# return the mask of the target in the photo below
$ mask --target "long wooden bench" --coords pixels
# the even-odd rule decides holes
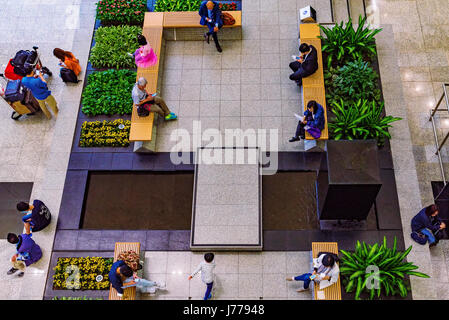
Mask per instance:
[[[149,93],[153,93],[157,91],[158,79],[160,66],[162,42],[164,33],[164,28],[189,28],[203,28],[199,23],[200,19],[198,12],[146,12],[145,15],[142,32],[158,57],[158,61],[156,65],[149,68],[138,68],[137,73],[137,78],[143,77],[148,81],[146,89]],[[134,151],[141,152],[156,152],[156,127],[155,122],[157,115],[152,111],[148,117],[139,117],[137,113],[137,108],[133,106],[131,121],[130,137],[129,140],[135,142]],[[234,17],[236,24],[229,26],[224,26],[225,28],[234,27],[241,27],[241,11],[226,11]],[[176,35],[173,40],[177,40]]]
[[[118,257],[122,252],[131,250],[135,251],[140,256],[140,243],[136,242],[115,242],[114,258],[114,262],[118,261]],[[124,293],[122,299],[118,295],[116,290],[110,285],[109,300],[136,300],[136,287],[129,287],[124,289]]]
[[[314,291],[313,295],[315,300],[341,300],[341,289],[340,276],[338,281],[332,285],[322,290],[319,290],[319,286],[314,286]],[[312,242],[312,258],[317,258],[319,252],[328,252],[333,253],[338,255],[338,244],[335,242]],[[320,295],[324,293],[324,299],[319,299],[317,291],[321,291]]]
[[[303,78],[302,83],[304,112],[307,108],[307,104],[310,100],[314,100],[323,106],[325,118],[325,126],[320,138],[316,140],[329,140],[327,113],[324,81],[323,62],[321,45],[321,41],[318,37],[320,34],[320,29],[318,24],[300,24],[300,42],[312,45],[316,48],[318,57],[318,69],[315,73],[308,77]],[[306,140],[315,140],[312,136],[306,132]]]

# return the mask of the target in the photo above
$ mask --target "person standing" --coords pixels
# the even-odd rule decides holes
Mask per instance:
[[[7,236],[7,241],[12,244],[16,244],[16,253],[11,259],[12,267],[7,273],[9,276],[20,270],[19,277],[22,277],[26,268],[40,260],[42,256],[42,252],[40,247],[35,242],[32,238],[31,228],[30,223],[24,223],[25,230],[25,234],[17,235],[13,233],[9,233]]]
[[[204,300],[209,300],[212,296],[211,292],[213,287],[214,279],[214,268],[215,270],[214,253],[206,253],[204,256],[204,261],[200,263],[193,273],[187,278],[190,280],[200,272],[201,272],[201,277],[202,281],[206,284],[206,290]]]
[[[208,27],[209,31],[204,34],[205,41],[209,44],[210,39],[209,39],[212,34],[218,53],[223,51],[219,43],[217,34],[218,30],[222,28],[223,22],[221,16],[221,11],[217,2],[213,1],[203,1],[200,6],[199,10],[199,14],[201,17],[200,24]]]
[[[422,244],[429,243],[429,248],[433,247],[438,243],[440,239],[444,237],[443,233],[446,226],[444,222],[438,217],[439,211],[437,205],[433,204],[427,207],[422,209],[418,214],[413,217],[411,223],[412,233],[412,237],[415,241],[420,240],[415,238],[414,234],[421,235],[420,239],[425,239],[428,241],[422,241]]]
[[[48,88],[46,81],[41,71],[37,76],[33,69],[27,76],[22,79],[22,84],[30,90],[38,102],[41,109],[48,119],[53,118],[47,108],[47,104],[51,108],[55,117],[57,116],[59,109],[58,111],[57,103],[55,99],[51,94],[51,92]]]
[[[23,214],[22,220],[24,223],[29,222],[31,227],[32,232],[37,232],[43,229],[50,224],[51,220],[51,215],[49,210],[42,201],[35,199],[32,205],[25,202],[19,202],[16,207],[19,212]]]
[[[317,71],[318,67],[318,60],[317,51],[315,47],[311,45],[305,44],[307,43],[302,43],[299,48],[301,54],[298,60],[290,63],[289,66],[294,73],[289,76],[290,80],[296,81],[299,87],[302,85],[302,78],[307,77],[311,75]]]

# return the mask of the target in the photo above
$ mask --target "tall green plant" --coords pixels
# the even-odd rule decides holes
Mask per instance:
[[[378,103],[375,101],[371,101],[359,99],[355,104],[347,104],[341,98],[339,102],[334,101],[332,104],[332,111],[333,115],[329,122],[329,127],[335,140],[373,139],[377,140],[378,145],[383,145],[385,141],[385,138],[392,138],[387,129],[391,127],[390,123],[401,120],[399,117],[385,116],[382,115],[383,103]]]
[[[380,99],[380,91],[377,86],[378,74],[370,67],[369,63],[361,60],[350,62],[338,69],[330,68],[325,74],[325,80],[327,91],[328,102],[331,103],[335,100],[343,99],[345,102],[354,103],[360,99],[374,100],[379,101]]]
[[[159,12],[184,11],[198,11],[201,4],[202,0],[157,0],[154,11]]]
[[[404,280],[405,276],[415,276],[425,278],[431,278],[426,274],[415,271],[418,267],[409,262],[403,261],[412,249],[412,245],[404,252],[397,251],[397,240],[395,236],[392,250],[387,247],[386,237],[384,237],[382,244],[367,245],[366,243],[357,241],[354,253],[341,250],[342,256],[340,266],[340,270],[345,286],[346,292],[355,292],[355,299],[359,300],[362,292],[368,292],[370,300],[376,296],[380,297],[382,290],[386,296],[400,294],[401,297],[406,297],[409,290]],[[372,279],[378,281],[378,288],[370,287]],[[379,271],[377,274],[369,271],[372,266],[377,267]]]
[[[332,64],[337,65],[341,65],[346,62],[347,57],[351,57],[353,60],[362,59],[366,56],[376,54],[375,37],[382,29],[370,29],[369,26],[365,26],[367,18],[360,15],[357,30],[355,30],[351,18],[344,26],[344,22],[337,24],[332,28],[328,28],[321,25],[319,26],[325,35],[325,37],[320,36],[319,38],[323,40],[322,51],[327,53],[328,55],[327,63],[329,68]]]

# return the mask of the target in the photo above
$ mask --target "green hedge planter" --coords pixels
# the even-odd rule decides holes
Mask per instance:
[[[91,73],[88,77],[88,84],[85,88],[82,95],[82,112],[87,115],[92,116],[98,115],[127,114],[131,114],[133,104],[131,95],[132,89],[135,83],[136,76],[136,72],[126,69],[120,70],[110,69],[112,70],[102,71]]]
[[[142,24],[144,20],[144,16],[146,11],[147,11],[146,0],[100,0],[97,4],[97,8],[96,12],[97,14],[96,18],[100,20],[103,25],[107,25],[128,24],[132,25],[137,24]]]
[[[118,119],[113,121],[108,121],[106,120],[102,121],[84,122],[82,125],[79,146],[82,147],[128,147],[130,143],[129,140],[129,135],[131,123],[129,120]]]
[[[108,275],[113,262],[113,258],[91,257],[75,257],[71,258],[58,258],[57,264],[54,269],[55,273],[53,277],[53,289],[58,290],[108,290],[110,285]],[[101,279],[101,281],[96,281]]]
[[[135,63],[133,58],[127,55],[127,53],[134,53],[139,46],[137,39],[137,35],[142,33],[142,28],[135,26],[113,26],[109,27],[101,27],[96,30],[95,35],[95,46],[92,48],[89,60],[94,68],[136,68]]]

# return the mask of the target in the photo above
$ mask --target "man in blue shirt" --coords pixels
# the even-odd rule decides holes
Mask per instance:
[[[205,33],[204,37],[207,43],[209,43],[209,39],[210,35],[212,35],[218,52],[222,52],[221,46],[218,41],[217,33],[219,29],[224,25],[221,18],[221,11],[218,4],[214,1],[202,1],[199,11],[199,15],[201,16],[200,24],[209,28],[209,32]]]
[[[41,109],[48,119],[51,119],[52,116],[48,110],[47,105],[51,108],[55,117],[56,117],[58,113],[58,109],[57,104],[55,98],[51,95],[51,91],[48,90],[47,82],[42,75],[42,71],[37,75],[33,69],[27,76],[22,79],[22,84],[29,89],[37,100],[39,104]]]
[[[122,298],[124,291],[122,287],[123,285],[123,281],[127,279],[132,276],[133,276],[133,271],[123,260],[119,260],[114,263],[113,264],[109,273],[109,280],[112,286],[117,292],[118,296]]]

